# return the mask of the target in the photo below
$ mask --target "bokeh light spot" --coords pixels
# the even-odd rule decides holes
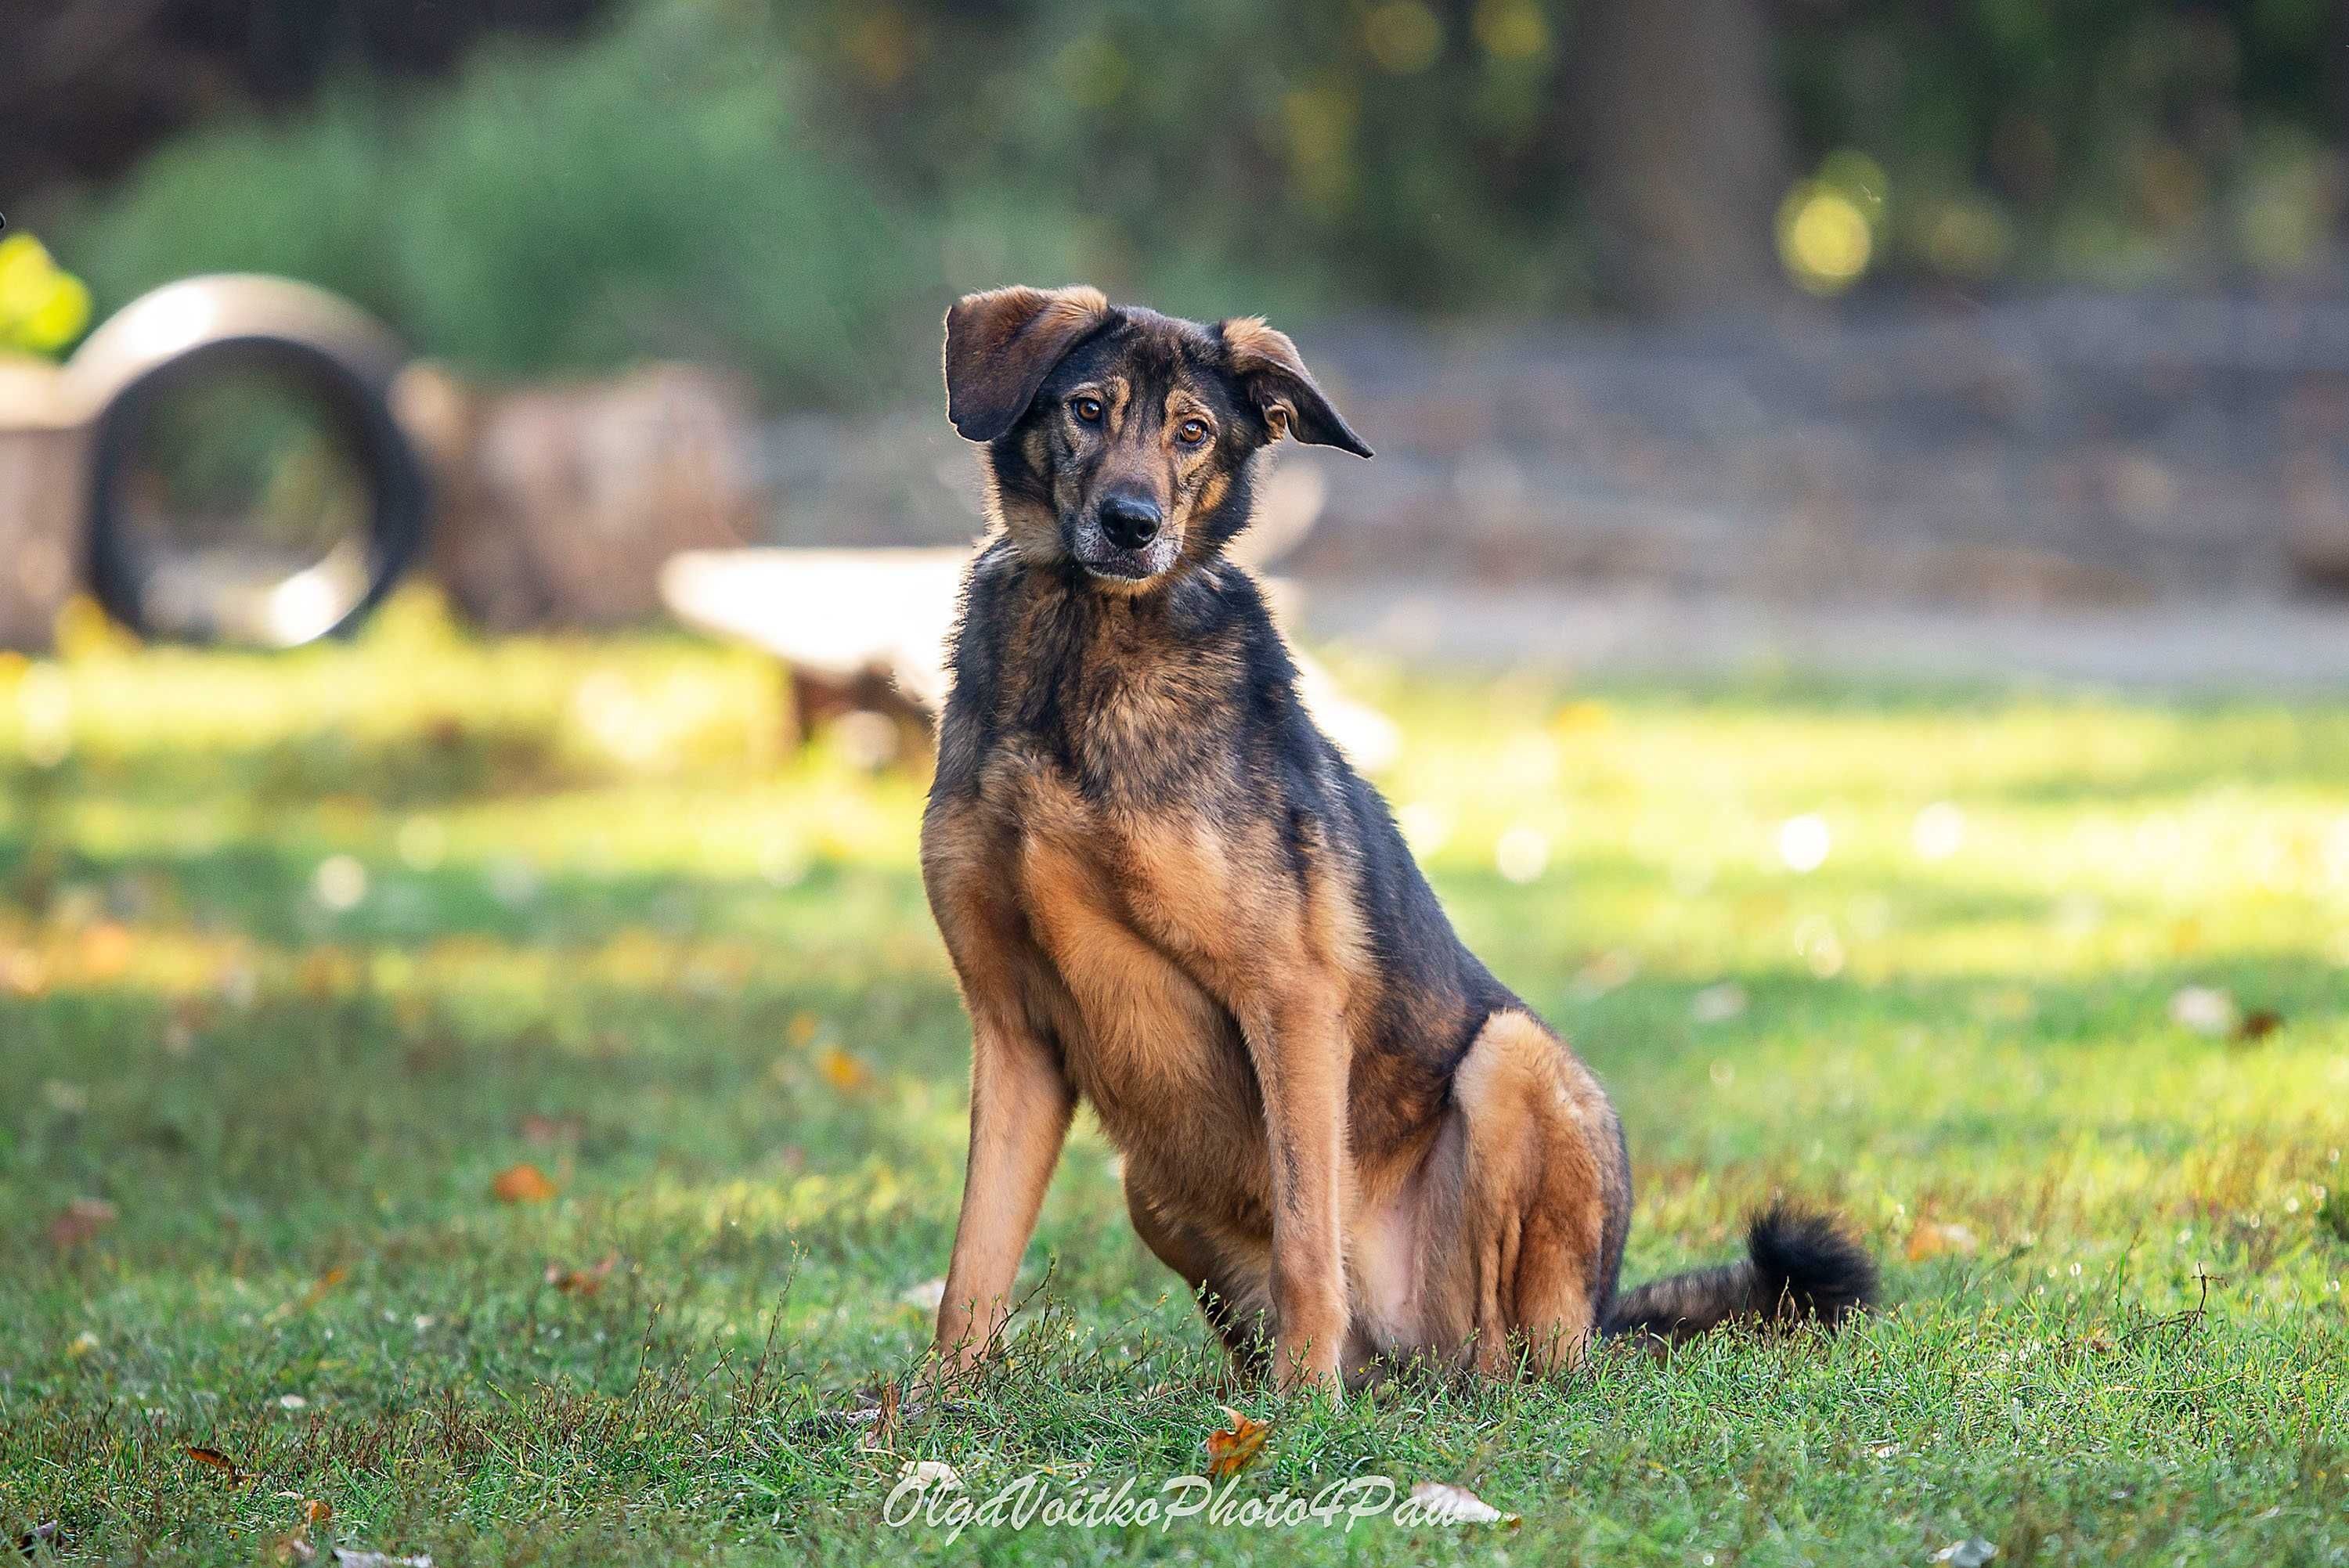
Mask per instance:
[[[1511,64],[1536,61],[1547,57],[1552,49],[1549,24],[1538,7],[1526,0],[1485,0],[1475,12],[1474,26],[1477,41],[1495,60]]]
[[[1418,0],[1387,0],[1368,12],[1361,27],[1364,46],[1379,67],[1395,75],[1413,75],[1423,70],[1434,62],[1443,43],[1442,26],[1434,13]]]
[[[1776,838],[1776,845],[1782,862],[1799,874],[1816,871],[1826,860],[1832,845],[1832,835],[1826,820],[1816,814],[1803,814],[1787,820],[1780,825]]]
[[[1805,182],[1788,195],[1779,212],[1778,235],[1781,261],[1795,282],[1813,294],[1832,294],[1850,286],[1865,271],[1873,253],[1873,236],[1868,219],[1852,197],[1817,182]]]

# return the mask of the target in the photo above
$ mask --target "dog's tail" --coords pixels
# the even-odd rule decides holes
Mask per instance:
[[[1737,1318],[1780,1325],[1815,1319],[1831,1327],[1873,1304],[1878,1269],[1868,1253],[1831,1219],[1779,1204],[1754,1218],[1747,1233],[1748,1257],[1736,1263],[1671,1275],[1619,1295],[1602,1327],[1605,1334],[1643,1336],[1676,1344]]]

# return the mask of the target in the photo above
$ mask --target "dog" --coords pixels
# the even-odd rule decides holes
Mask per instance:
[[[1255,581],[1221,553],[1247,523],[1268,449],[1282,438],[1371,457],[1282,333],[1252,317],[1207,325],[1110,303],[1096,289],[1011,287],[964,296],[947,315],[943,363],[951,425],[982,449],[989,532],[968,573],[921,839],[922,879],[973,1026],[969,1155],[934,1350],[944,1377],[962,1375],[999,1346],[1016,1276],[1077,1102],[1089,1102],[1122,1154],[1126,1204],[1143,1243],[1187,1284],[1244,1371],[1329,1391],[1411,1361],[1502,1377],[1573,1367],[1603,1335],[1671,1343],[1731,1320],[1838,1322],[1870,1301],[1870,1258],[1829,1219],[1777,1208],[1753,1222],[1744,1261],[1617,1291],[1633,1193],[1622,1129],[1602,1087],[1569,1047],[1462,945],[1380,798],[1318,728],[1296,696],[1296,667]]]

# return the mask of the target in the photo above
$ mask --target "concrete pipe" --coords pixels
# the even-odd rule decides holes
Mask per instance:
[[[405,362],[404,350],[385,328],[349,303],[307,284],[260,275],[215,275],[183,280],[146,294],[116,315],[88,337],[57,377],[62,400],[88,418],[88,480],[81,532],[88,585],[110,615],[146,636],[287,647],[353,628],[378,603],[420,551],[428,518],[426,469],[390,409],[390,386]],[[345,455],[364,497],[365,523],[321,559],[257,582],[235,573],[211,578],[166,554],[134,521],[140,502],[134,491],[158,409],[171,399],[242,376],[293,392]]]

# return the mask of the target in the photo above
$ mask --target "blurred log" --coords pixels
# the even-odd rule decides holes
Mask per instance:
[[[0,362],[0,647],[38,652],[48,645],[57,614],[80,576],[78,535],[88,447],[88,428],[82,409],[59,372],[43,363]]]
[[[641,621],[657,614],[659,569],[681,551],[738,546],[756,534],[762,502],[747,461],[753,449],[748,389],[729,377],[696,367],[663,364],[605,381],[499,391],[470,388],[437,366],[411,366],[394,390],[395,407],[427,454],[435,479],[436,521],[429,567],[463,613],[491,630],[608,626]]]

